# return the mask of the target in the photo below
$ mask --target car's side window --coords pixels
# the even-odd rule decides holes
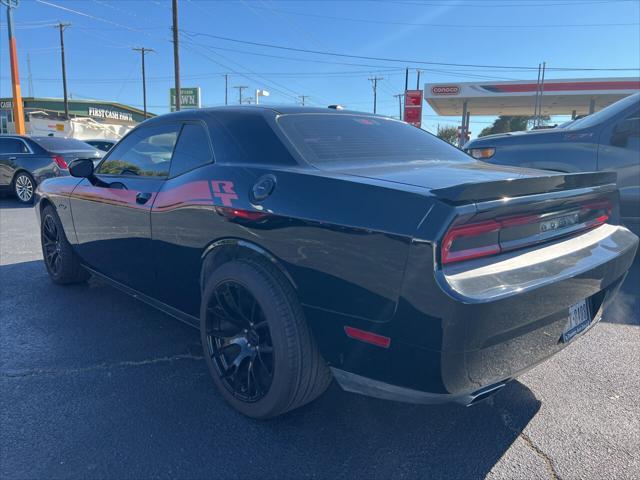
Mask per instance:
[[[209,137],[205,127],[200,123],[185,123],[182,128],[176,145],[174,151],[171,163],[170,176],[174,177],[211,162],[213,158]]]
[[[2,138],[0,141],[0,153],[9,154],[20,154],[29,153],[29,150],[25,143],[21,140],[13,138]]]
[[[611,144],[619,147],[637,150],[640,142],[640,109],[636,109],[615,124],[613,128],[613,132],[611,138]]]
[[[171,159],[178,135],[179,129],[179,124],[160,124],[140,127],[129,135],[114,148],[100,165],[97,172],[99,174],[135,176],[167,177],[169,175]]]

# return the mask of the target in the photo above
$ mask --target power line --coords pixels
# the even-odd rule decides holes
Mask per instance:
[[[93,15],[77,10],[73,9],[60,5],[44,0],[34,0],[38,3],[82,16],[88,18],[109,24],[132,31],[144,33],[149,35],[141,30],[100,17]]]
[[[526,66],[504,65],[461,64],[461,63],[438,62],[415,60],[381,57],[363,56],[336,52],[331,52],[284,46],[238,39],[234,38],[210,34],[202,32],[183,31],[184,34],[194,36],[201,36],[213,38],[220,40],[263,47],[291,51],[329,56],[367,60],[393,62],[403,64],[412,64],[461,67],[478,68],[486,68],[516,70],[536,70],[537,67]],[[638,68],[584,68],[562,67],[555,67],[548,70],[566,71],[609,71],[638,70]]]
[[[249,80],[256,81],[249,76],[257,77],[262,80],[267,86],[271,85],[271,89],[280,93],[284,96],[296,100],[297,98],[297,93],[285,86],[272,80],[268,81],[262,76],[250,71],[248,74],[243,74],[237,71],[230,69],[233,73],[238,74]],[[246,68],[245,66],[234,60],[228,58],[216,52],[210,52],[215,55],[242,68]],[[213,59],[209,56],[194,49],[192,50],[211,61],[225,68],[228,68],[228,66],[220,62]],[[205,45],[204,48],[208,48]]]

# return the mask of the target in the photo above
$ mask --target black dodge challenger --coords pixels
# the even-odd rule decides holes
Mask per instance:
[[[251,417],[268,418],[296,408],[320,396],[334,377],[345,390],[381,398],[419,403],[456,402],[469,405],[494,393],[519,374],[550,357],[598,322],[624,279],[638,246],[638,238],[620,224],[615,173],[564,174],[492,165],[477,161],[424,131],[398,121],[363,113],[307,108],[228,107],[177,112],[147,120],[122,139],[95,168],[91,160],[75,160],[69,167],[72,176],[46,180],[37,191],[43,253],[51,280],[61,284],[83,281],[91,274],[200,329],[205,358],[219,392],[234,408]]]

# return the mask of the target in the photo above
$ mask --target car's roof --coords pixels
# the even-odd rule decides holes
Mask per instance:
[[[146,121],[156,120],[161,122],[163,118],[173,117],[194,116],[222,112],[239,112],[257,115],[268,113],[275,115],[282,114],[305,114],[309,113],[322,114],[355,114],[371,116],[374,114],[367,112],[361,112],[344,109],[312,107],[291,105],[234,105],[230,106],[209,107],[196,109],[188,109],[157,116]]]

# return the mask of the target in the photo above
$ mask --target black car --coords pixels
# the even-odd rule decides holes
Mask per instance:
[[[90,139],[88,140],[82,140],[86,143],[101,151],[106,152],[110,150],[117,142],[116,140],[104,139]]]
[[[508,133],[492,135],[475,139],[466,144],[464,149],[476,158],[498,165],[511,165],[565,172],[612,171],[617,172],[617,182],[620,193],[621,215],[624,223],[640,231],[640,92],[627,97],[591,115],[568,122],[552,129]]]
[[[622,283],[636,251],[639,239],[620,224],[614,173],[566,174],[497,166],[478,161],[424,131],[395,120],[361,113],[298,107],[228,107],[177,112],[147,120],[122,139],[95,168],[90,160],[77,160],[70,165],[71,176],[45,182],[38,190],[43,255],[51,280],[60,284],[84,281],[91,274],[199,329],[206,363],[222,396],[241,413],[258,418],[272,417],[302,405],[321,395],[333,378],[346,390],[376,397],[420,403],[455,402],[470,405],[494,393],[519,374],[555,354],[596,323]]]
[[[57,137],[39,136],[0,135],[0,191],[5,190],[12,191],[20,203],[29,203],[33,201],[35,189],[45,179],[67,174],[68,163],[75,159],[82,158],[102,158],[102,153],[89,145],[77,140]]]

